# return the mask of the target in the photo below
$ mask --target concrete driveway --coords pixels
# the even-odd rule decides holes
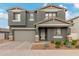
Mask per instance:
[[[31,44],[32,46],[31,42],[23,41],[11,41],[6,43],[0,44],[0,56],[70,56],[68,55],[72,56],[79,55],[79,49],[67,50],[62,50],[64,49],[59,50],[61,49],[53,50],[31,50]]]

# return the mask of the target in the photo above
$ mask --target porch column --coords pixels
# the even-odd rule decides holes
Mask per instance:
[[[38,26],[36,26],[36,29],[35,40],[37,43],[39,40],[39,33]]]

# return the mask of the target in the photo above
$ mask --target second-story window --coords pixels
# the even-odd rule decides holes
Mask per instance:
[[[47,18],[48,20],[48,16],[49,16],[47,12],[45,15],[46,20]]]
[[[52,17],[52,13],[49,13],[49,17]]]
[[[13,22],[20,22],[21,20],[21,14],[19,13],[14,13],[13,16]]]
[[[31,12],[29,21],[34,21],[34,14],[32,13]]]
[[[55,17],[56,17],[57,14],[56,13],[52,13],[52,16]]]
[[[52,13],[46,13],[45,16],[46,19],[53,17],[56,17],[58,15],[54,12],[50,12]]]

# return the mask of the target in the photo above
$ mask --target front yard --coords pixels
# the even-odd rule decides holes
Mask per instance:
[[[33,43],[32,45],[32,49],[35,50],[45,50],[46,48],[46,50],[59,49],[79,49],[79,40],[74,40],[68,41],[70,40],[57,41],[58,40],[54,41],[49,41],[47,42],[43,41],[45,42],[41,42]]]
[[[0,42],[0,44],[6,43],[11,41],[6,39],[1,39]]]

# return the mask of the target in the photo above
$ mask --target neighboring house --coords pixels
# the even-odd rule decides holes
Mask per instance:
[[[9,39],[9,29],[1,28],[0,29],[0,40]]]
[[[71,33],[75,33],[77,35],[77,39],[79,39],[79,16],[78,16],[76,17],[75,17],[69,20],[69,22],[73,23],[72,24],[71,29]]]
[[[8,10],[8,12],[9,20],[8,20],[11,32],[10,30],[10,32],[13,36],[13,40],[19,40],[23,41],[21,40],[33,41],[37,40],[38,41],[48,41],[53,40],[58,38],[59,39],[65,39],[67,38],[67,34],[69,30],[70,23],[66,21],[65,17],[65,13],[67,10],[67,9],[57,6],[51,5],[49,5],[47,6],[34,11],[28,11],[18,7],[12,8]]]

